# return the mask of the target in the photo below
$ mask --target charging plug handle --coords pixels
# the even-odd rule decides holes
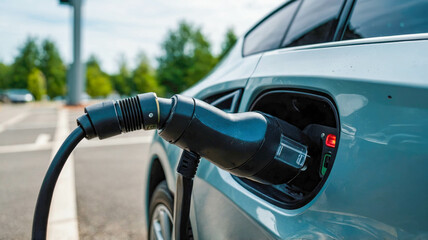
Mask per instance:
[[[189,217],[190,209],[191,197],[193,186],[193,180],[195,176],[199,162],[200,162],[200,157],[198,154],[184,150],[180,158],[177,168],[176,193],[174,199],[174,217],[173,232],[174,240],[185,240],[189,239],[188,231],[189,225]]]
[[[168,142],[188,151],[193,152],[235,175],[266,184],[278,184],[287,182],[304,169],[307,162],[309,140],[297,127],[272,116],[260,112],[228,113],[197,99],[180,95],[174,95],[171,99],[159,98],[153,93],[144,93],[134,97],[115,101],[105,102],[89,106],[85,110],[86,114],[77,119],[78,124],[83,128],[87,139],[97,137],[102,139],[123,133],[142,129],[146,130],[159,129],[159,135]]]

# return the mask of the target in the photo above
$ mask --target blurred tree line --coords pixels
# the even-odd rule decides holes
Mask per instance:
[[[161,44],[162,52],[157,59],[157,70],[153,67],[147,56],[142,52],[138,54],[134,69],[130,68],[126,59],[122,54],[118,62],[118,72],[110,75],[102,70],[99,59],[93,54],[86,63],[86,92],[92,97],[105,97],[113,92],[128,96],[136,93],[153,91],[162,96],[168,96],[183,91],[207,75],[213,68],[228,52],[235,43],[237,39],[233,29],[227,29],[219,55],[212,54],[211,43],[204,35],[201,28],[182,20],[176,29],[169,30],[164,40]],[[51,99],[58,97],[64,97],[66,93],[66,77],[67,67],[62,59],[54,42],[49,39],[44,39],[39,46],[37,39],[29,37],[23,45],[19,48],[19,52],[11,65],[0,62],[0,89],[21,88],[26,88],[33,94],[36,100],[40,100],[45,94]]]
[[[30,37],[19,50],[19,54],[15,58],[13,64],[9,65],[0,62],[0,89],[15,88],[26,88],[33,94],[36,100],[40,100],[46,93],[51,98],[64,95],[66,91],[65,82],[66,68],[53,41],[46,39],[42,42],[40,48],[37,44],[36,39]]]

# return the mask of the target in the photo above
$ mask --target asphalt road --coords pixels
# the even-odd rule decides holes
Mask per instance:
[[[78,229],[75,236],[64,234],[63,239],[133,239],[145,239],[142,235],[142,177],[142,162],[146,159],[148,148],[152,133],[144,132],[137,132],[102,141],[97,140],[83,141],[74,152],[74,164],[70,163],[72,177],[65,177],[57,183],[64,181],[63,190],[56,190],[55,194],[66,199],[64,203],[59,199],[56,204],[58,208],[50,208],[60,217],[62,210],[75,205],[75,210]],[[66,108],[59,104],[32,104],[19,105],[0,105],[0,239],[29,239],[31,235],[32,218],[39,188],[53,153],[59,142],[65,137],[59,133],[68,133],[76,126],[75,119],[84,111],[80,108]],[[57,224],[63,233],[65,228],[66,220]],[[66,202],[72,199],[72,205]]]

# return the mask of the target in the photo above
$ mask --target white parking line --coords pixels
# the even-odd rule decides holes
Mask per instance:
[[[6,128],[7,127],[12,125],[22,120],[30,114],[27,112],[23,112],[13,117],[2,123],[0,123],[0,132],[3,132]]]
[[[40,124],[40,123],[38,124],[27,124],[24,126],[9,126],[8,125],[7,130],[34,130],[45,129],[49,129],[56,128],[57,123],[44,123]]]
[[[34,144],[37,145],[43,145],[47,144],[50,139],[50,135],[45,133],[41,133],[43,134],[39,134]]]
[[[150,136],[132,137],[120,138],[116,138],[104,140],[101,141],[97,139],[89,140],[84,140],[78,145],[78,149],[82,148],[105,147],[126,145],[141,144],[147,144],[151,142],[153,138],[151,134]],[[46,150],[51,149],[54,143],[52,142],[46,142],[46,143],[38,145],[34,143],[29,144],[25,144],[9,145],[0,146],[0,154],[5,153],[27,152],[36,151]]]
[[[52,147],[52,143],[50,142],[43,145],[36,145],[35,143],[27,144],[8,145],[0,146],[0,154],[3,153],[10,153],[27,152],[52,149],[50,148]]]
[[[56,184],[52,200],[48,225],[47,239],[60,240],[78,240],[79,238],[77,215],[75,182],[74,163],[73,155],[71,154],[63,168]],[[68,112],[64,109],[58,110],[57,125],[54,141],[51,145],[52,147],[51,158],[52,160],[60,146],[67,136],[69,131],[68,126]]]
[[[102,140],[95,139],[91,140],[85,140],[80,144],[79,148],[101,147],[118,146],[124,145],[141,144],[147,144],[152,142],[153,136],[151,135],[146,135],[148,136],[135,137],[117,138]]]

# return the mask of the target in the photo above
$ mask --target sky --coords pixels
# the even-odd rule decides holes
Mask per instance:
[[[143,52],[152,60],[152,64],[156,66],[156,57],[161,54],[160,44],[165,37],[169,29],[175,29],[180,20],[185,20],[199,26],[212,44],[213,52],[218,53],[227,28],[232,27],[237,35],[241,36],[252,26],[274,9],[281,4],[281,0],[139,0],[84,0],[83,4],[82,27],[82,56],[84,61],[92,54],[96,55],[101,62],[101,67],[110,74],[118,70],[118,62],[121,56],[125,57],[131,67],[139,53]],[[35,37],[40,41],[46,37],[56,42],[62,57],[67,64],[72,62],[72,7],[59,4],[59,0],[0,0],[0,61],[10,64],[18,53],[18,50],[29,36]]]

